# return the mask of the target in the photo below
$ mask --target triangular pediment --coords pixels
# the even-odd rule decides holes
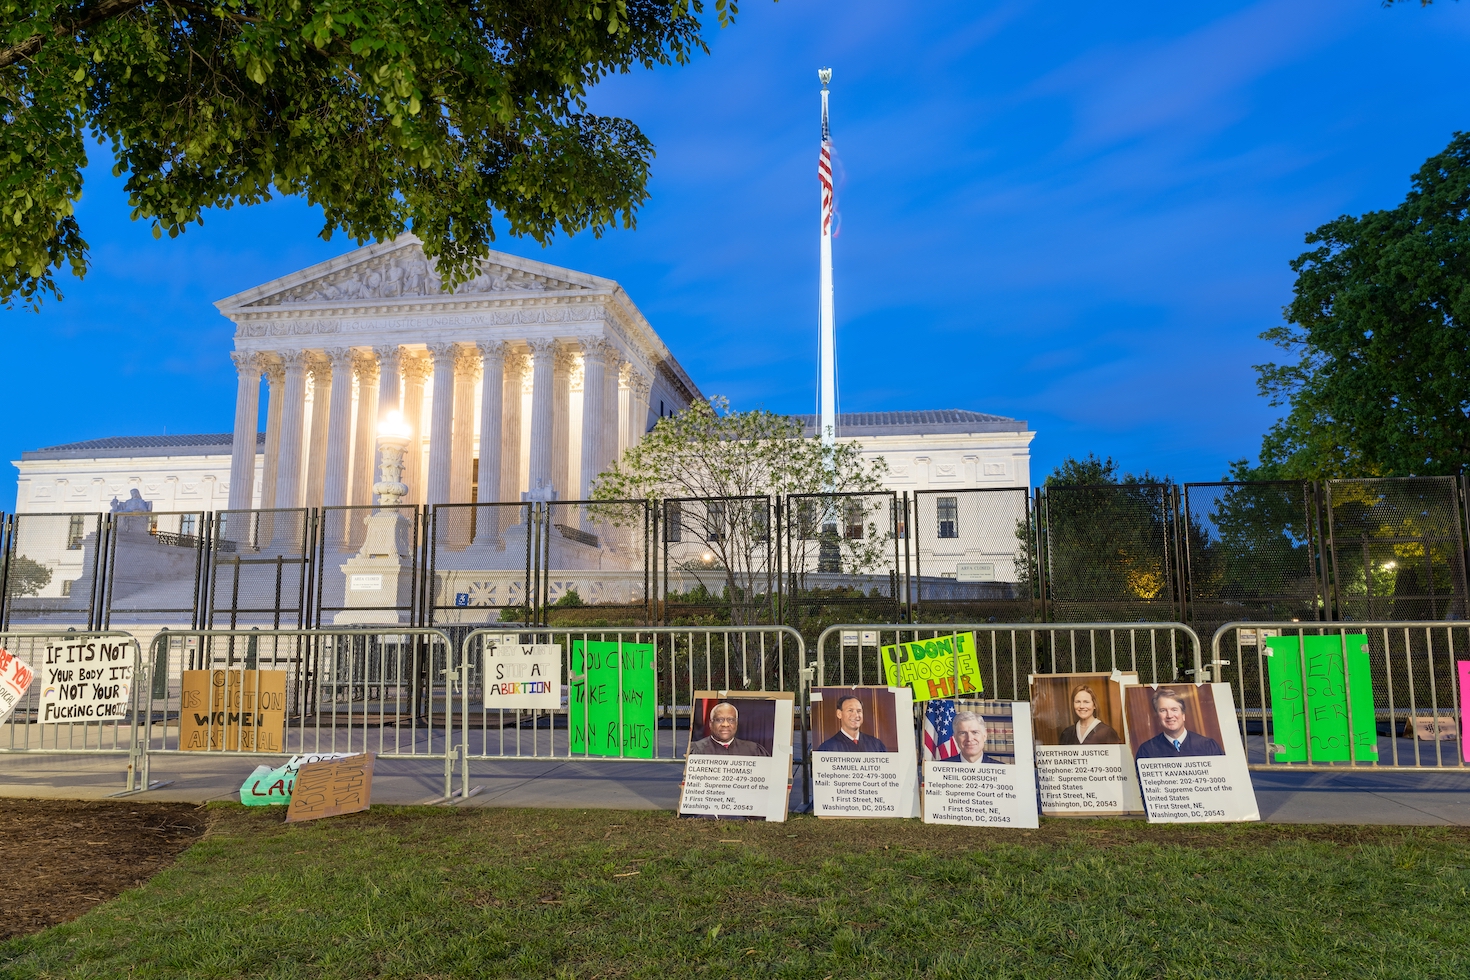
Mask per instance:
[[[489,294],[522,295],[616,289],[616,285],[608,280],[496,251],[479,262],[479,275],[459,285],[452,293],[444,293],[433,260],[427,259],[416,237],[406,234],[393,241],[365,247],[219,301],[216,305],[223,313],[273,307],[314,307],[343,304],[428,301],[442,302],[454,298],[479,298]]]

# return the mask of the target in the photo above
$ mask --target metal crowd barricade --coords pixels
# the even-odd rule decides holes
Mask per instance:
[[[460,648],[460,740],[455,749],[462,762],[462,787],[469,794],[469,759],[510,759],[683,762],[696,691],[782,691],[798,695],[797,726],[803,725],[799,691],[806,648],[798,631],[786,626],[708,627],[552,628],[508,625],[476,629],[465,636]],[[557,644],[560,648],[561,705],[555,709],[495,708],[487,706],[487,649],[499,644]],[[649,692],[636,689],[633,670],[652,669],[655,730],[649,733],[646,753],[641,745],[628,749],[631,733],[625,720],[625,705]],[[590,720],[595,687],[612,685],[599,696],[612,698],[617,709],[619,735],[613,746],[592,744]],[[581,675],[571,672],[576,664],[583,668]],[[611,653],[611,663],[596,659]],[[580,729],[580,749],[574,751]]]
[[[151,645],[147,697],[142,701],[139,737],[145,778],[150,754],[192,753],[255,756],[371,752],[383,758],[445,759],[445,797],[450,796],[453,715],[458,682],[451,639],[439,629],[386,626],[315,630],[202,630],[160,632]],[[207,699],[200,696],[200,679],[192,676],[186,692],[186,671],[210,671]],[[277,712],[284,715],[282,727],[266,715]],[[284,672],[285,678],[268,678],[269,672]]]
[[[19,658],[35,675],[29,687],[0,727],[0,752],[17,753],[117,754],[129,757],[127,789],[133,791],[140,769],[137,753],[137,700],[147,672],[135,637],[122,631],[9,630],[0,634],[0,647],[9,655]],[[123,645],[131,647],[134,668],[126,682],[132,686],[126,697],[130,708],[113,719],[48,722],[41,717],[42,693],[46,685],[58,682],[46,670],[62,668],[69,664],[86,665],[97,662],[100,645]],[[52,651],[52,663],[48,665],[48,651]]]
[[[1453,621],[1233,622],[1218,628],[1211,640],[1210,668],[1216,680],[1229,681],[1235,691],[1240,729],[1253,768],[1274,770],[1367,767],[1433,771],[1467,768],[1460,663],[1470,661],[1470,622]],[[1300,696],[1301,706],[1291,705],[1292,717],[1300,715],[1305,760],[1280,761],[1275,756],[1287,754],[1280,730],[1287,705],[1277,703],[1273,687],[1288,697]],[[1343,753],[1314,747],[1313,727],[1330,723],[1336,728],[1345,724],[1347,758],[1324,760],[1319,756]],[[1281,648],[1268,642],[1279,637],[1297,656],[1297,670],[1273,676],[1269,660]],[[1330,654],[1308,655],[1307,637],[1335,637]],[[1367,674],[1351,667],[1350,658],[1355,652],[1367,655]],[[1371,686],[1372,719],[1361,718],[1368,701],[1359,685]],[[1374,760],[1359,745],[1360,735],[1372,737]],[[1353,642],[1367,650],[1353,651]]]

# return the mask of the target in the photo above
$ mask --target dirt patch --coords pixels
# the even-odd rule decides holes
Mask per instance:
[[[144,882],[167,866],[208,828],[208,813],[192,804],[156,804],[122,801],[4,800],[0,802],[0,940],[37,931],[76,918],[96,905]]]

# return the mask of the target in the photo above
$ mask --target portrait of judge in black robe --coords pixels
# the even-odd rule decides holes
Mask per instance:
[[[850,694],[837,699],[836,715],[839,726],[839,730],[816,747],[814,751],[851,753],[868,752],[892,752],[885,743],[876,737],[861,731],[864,720],[864,711],[862,699]]]
[[[737,707],[728,700],[718,704],[711,710],[706,724],[707,736],[691,743],[688,750],[688,755],[719,755],[735,757],[771,757],[771,752],[766,746],[754,741],[738,738],[739,716]]]

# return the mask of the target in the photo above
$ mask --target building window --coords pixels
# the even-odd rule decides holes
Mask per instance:
[[[680,501],[673,500],[665,502],[665,527],[664,540],[669,543],[680,543],[682,538],[682,506]]]
[[[181,517],[180,522],[180,529],[179,533],[181,538],[191,538],[196,534],[197,528],[197,515],[191,514],[186,514]]]
[[[770,528],[768,505],[766,500],[753,501],[751,508],[751,535],[753,541],[762,542],[769,542]]]
[[[848,499],[844,506],[844,537],[849,540],[861,540],[864,536],[864,508],[862,499]]]
[[[70,515],[67,542],[67,550],[81,550],[83,539],[86,534],[86,515]]]
[[[717,542],[723,540],[725,536],[726,503],[722,501],[711,501],[706,504],[707,517],[706,524],[706,541]]]
[[[938,524],[938,537],[942,539],[947,538],[958,538],[958,514],[957,497],[936,497]]]
[[[71,594],[73,586],[76,580],[64,580],[61,584],[61,593],[62,597],[69,597]]]

